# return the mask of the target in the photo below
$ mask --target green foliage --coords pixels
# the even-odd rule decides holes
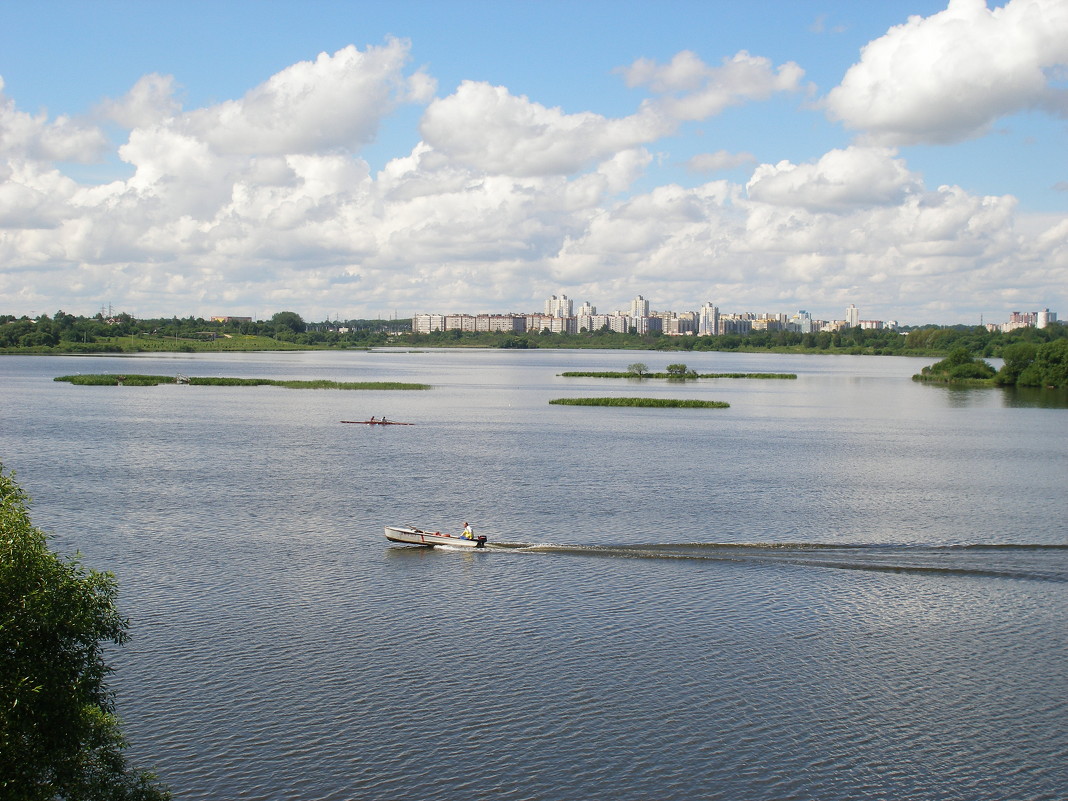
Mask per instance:
[[[926,366],[921,370],[921,374],[914,376],[914,380],[948,383],[982,384],[991,383],[996,373],[993,367],[986,362],[971,355],[966,347],[960,346],[954,348],[946,358],[933,365]]]
[[[711,373],[707,374],[699,374],[697,378],[725,378],[748,379],[783,379],[792,380],[797,378],[797,374],[781,373]]]
[[[1005,347],[1001,352],[1005,363],[994,379],[999,385],[1033,387],[1068,388],[1068,339],[1061,338],[1037,345],[1027,340],[1020,341]]]
[[[697,374],[695,370],[691,370],[683,363],[676,363],[667,365],[666,371],[671,378],[696,378]]]
[[[655,331],[644,334],[613,332],[606,328],[574,334],[530,331],[521,333],[451,331],[413,334],[410,319],[360,319],[307,323],[294,312],[279,312],[267,321],[234,321],[179,318],[136,319],[125,313],[84,318],[57,311],[51,319],[46,314],[33,319],[0,314],[0,351],[44,353],[176,351],[182,352],[366,348],[395,344],[399,336],[408,347],[579,348],[674,351],[772,351],[786,353],[831,353],[887,355],[943,355],[960,346],[975,356],[999,357],[1003,348],[1018,342],[1041,344],[1068,337],[1068,325],[1056,322],[1043,329],[1021,328],[1005,333],[979,326],[921,326],[905,332],[857,327],[806,334],[790,331],[763,331],[715,336],[667,336]]]
[[[181,383],[203,386],[270,386],[297,389],[379,390],[421,390],[430,389],[431,385],[416,383],[390,382],[340,382],[325,380],[304,381],[298,380],[280,380],[252,378],[202,377],[185,377]],[[153,386],[179,383],[176,377],[153,375],[83,374],[55,377],[54,381],[86,386]]]
[[[1015,385],[1023,372],[1034,362],[1037,354],[1037,347],[1031,342],[1018,342],[1007,346],[1002,351],[1003,365],[995,378],[996,383],[1003,385]]]
[[[717,401],[686,400],[637,397],[600,397],[598,398],[565,398],[550,400],[550,404],[588,406],[675,408],[729,408],[729,403]]]
[[[647,365],[641,362],[635,362],[627,366],[627,372],[631,375],[640,378],[644,376],[649,371]]]
[[[110,693],[104,681],[109,668],[104,661],[103,642],[122,644],[128,640],[128,622],[115,609],[116,583],[112,574],[83,569],[77,559],[64,560],[48,549],[46,535],[31,525],[27,496],[0,464],[0,798],[10,801],[165,799],[170,795],[155,785],[152,775],[128,768],[123,752],[124,745]]]
[[[277,336],[280,334],[294,334],[303,333],[307,330],[307,326],[299,314],[289,311],[282,311],[273,315],[271,322]]]
[[[293,312],[281,312],[269,321],[229,321],[194,318],[135,319],[125,312],[105,318],[99,314],[90,318],[78,317],[58,310],[53,319],[44,314],[34,319],[0,315],[0,350],[42,353],[167,352],[234,351],[370,347],[388,344],[397,332],[410,333],[411,320],[355,320],[308,324]]]
[[[1018,384],[1022,386],[1040,386],[1062,388],[1068,388],[1068,339],[1061,339],[1038,346],[1034,362],[1021,373]]]

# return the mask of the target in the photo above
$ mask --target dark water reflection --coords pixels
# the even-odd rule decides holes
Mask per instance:
[[[138,762],[156,766],[181,799],[589,799],[1060,799],[1068,796],[1068,647],[1067,412],[1055,405],[1007,403],[1004,390],[951,392],[910,382],[927,360],[686,353],[684,361],[703,372],[795,372],[795,381],[614,382],[559,377],[566,370],[614,370],[640,359],[655,368],[681,358],[656,353],[433,351],[386,353],[0,359],[0,458],[34,499],[33,516],[63,550],[81,549],[90,565],[116,571],[135,639],[115,655],[114,684]],[[76,371],[416,381],[434,384],[433,391],[360,393],[234,388],[85,388],[53,383],[51,377]],[[452,531],[467,518],[493,542],[484,553],[428,551],[387,545],[381,526],[405,521]],[[727,400],[722,410],[596,409],[548,405],[556,397],[618,394]],[[417,424],[383,429],[338,424],[374,414]]]

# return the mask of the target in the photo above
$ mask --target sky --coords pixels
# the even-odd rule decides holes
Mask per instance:
[[[1068,0],[879,0],[750,0],[528,0],[254,1],[185,0],[0,3],[0,315],[128,313],[136,317],[253,316],[293,310],[307,320],[409,317],[414,314],[540,312],[549,296],[562,294],[611,314],[640,294],[658,311],[692,311],[711,301],[724,313],[809,311],[817,319],[840,320],[851,303],[867,318],[910,325],[1002,323],[1012,311],[1051,310],[1068,317]]]

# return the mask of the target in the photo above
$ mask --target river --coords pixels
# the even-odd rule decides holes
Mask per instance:
[[[136,766],[154,768],[180,799],[617,799],[812,799],[1065,799],[1068,781],[1068,408],[1038,393],[935,387],[909,380],[934,359],[757,354],[456,350],[0,358],[0,460],[32,498],[31,516],[64,554],[79,550],[88,566],[115,572],[133,640],[110,654],[113,686]],[[77,387],[51,378],[76,372],[422,382],[427,391],[297,390],[267,387]],[[658,371],[677,361],[701,372],[790,372],[797,380],[705,379],[689,382],[561,377],[563,371],[620,371],[637,360]],[[491,541],[485,552],[424,550],[386,543],[383,525],[409,523],[456,533],[466,520]],[[594,394],[726,400],[727,409],[603,408],[549,405],[553,399]],[[385,427],[340,424],[374,415],[415,424]]]

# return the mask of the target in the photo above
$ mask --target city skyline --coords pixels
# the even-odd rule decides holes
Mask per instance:
[[[861,309],[850,302],[841,318],[823,319],[801,308],[792,313],[766,310],[761,312],[722,309],[709,300],[696,309],[657,309],[641,294],[630,300],[629,309],[619,308],[598,314],[598,307],[585,299],[576,313],[573,299],[562,293],[545,299],[542,312],[422,312],[412,315],[412,329],[418,333],[450,330],[473,331],[507,331],[548,330],[552,333],[576,333],[606,329],[620,333],[660,331],[672,335],[713,335],[775,329],[796,330],[802,333],[839,330],[843,328],[897,329],[901,324],[895,319],[861,318]],[[1008,331],[1024,327],[1043,328],[1058,321],[1057,312],[1047,308],[1040,310],[1010,312],[1004,323],[982,321],[978,324],[990,330]]]
[[[89,313],[107,304],[144,316],[252,314],[287,308],[309,319],[406,317],[428,307],[521,308],[560,289],[617,304],[642,292],[675,309],[697,298],[726,298],[733,308],[806,310],[829,319],[851,302],[905,324],[967,324],[1068,303],[1068,181],[1063,76],[1068,68],[1068,5],[1061,0],[891,0],[880,4],[770,2],[746,6],[701,2],[489,4],[463,0],[377,4],[280,0],[269,7],[247,0],[211,6],[195,3],[84,3],[46,0],[0,5],[0,301],[13,314]]]

